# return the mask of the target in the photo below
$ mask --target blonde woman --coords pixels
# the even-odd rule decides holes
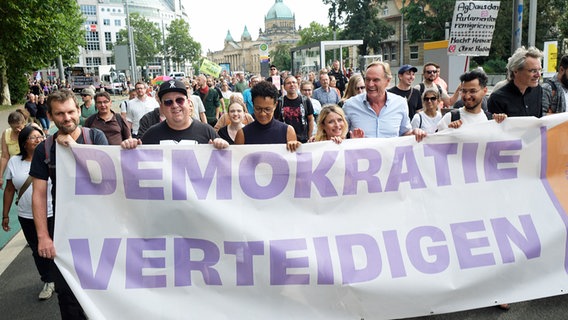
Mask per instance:
[[[365,92],[365,83],[363,78],[360,74],[356,74],[352,76],[351,77],[348,83],[343,97],[338,104],[338,105],[342,107],[345,101],[352,97],[364,92]]]
[[[360,138],[364,137],[364,132],[360,129],[356,129],[350,133],[348,131],[348,124],[342,108],[337,105],[329,104],[322,108],[317,121],[317,131],[313,141],[323,141],[330,140],[338,144],[347,138]]]
[[[254,121],[254,118],[249,114],[244,101],[242,93],[234,93],[230,96],[228,106],[232,105],[233,103],[237,103],[243,105],[245,113],[244,112],[242,123],[244,125],[248,124]],[[214,127],[214,129],[217,133],[223,127],[231,124],[231,119],[230,115],[226,113],[221,116]]]

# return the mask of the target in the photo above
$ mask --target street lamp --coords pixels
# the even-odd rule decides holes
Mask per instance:
[[[125,7],[126,19],[128,35],[130,54],[131,60],[130,58],[131,66],[131,83],[136,83],[137,81],[136,62],[135,51],[135,47],[133,33],[130,23],[129,11],[128,0],[124,0]]]

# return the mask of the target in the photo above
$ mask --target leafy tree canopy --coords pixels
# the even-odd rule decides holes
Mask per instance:
[[[190,26],[185,20],[177,19],[171,22],[170,26],[167,27],[168,35],[165,40],[165,49],[168,56],[170,56],[173,61],[178,64],[183,63],[188,59],[191,63],[200,59],[201,45],[192,38],[190,34]]]
[[[274,50],[270,51],[270,63],[276,65],[281,70],[291,70],[291,58],[290,54],[291,44],[278,44]]]
[[[306,45],[314,43],[321,41],[333,40],[333,30],[330,26],[325,26],[316,22],[311,22],[309,27],[301,29],[299,32],[301,38],[298,44],[298,46]]]
[[[162,40],[162,34],[158,27],[148,20],[137,13],[130,13],[130,25],[133,30],[134,43],[136,48],[135,52],[136,58],[136,62],[138,66],[146,66],[149,62],[154,61],[155,56],[159,53],[163,51],[161,46]],[[128,32],[126,28],[119,31],[120,39],[116,44],[124,45],[128,45]]]

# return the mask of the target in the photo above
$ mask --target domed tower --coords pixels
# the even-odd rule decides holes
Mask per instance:
[[[232,42],[234,42],[233,38],[230,32],[230,30],[228,30],[227,33],[225,40],[225,44]]]
[[[288,34],[288,35],[296,33],[295,22],[295,16],[289,8],[283,2],[283,0],[275,0],[274,4],[269,10],[265,17],[265,30],[264,35],[268,36],[278,34]]]
[[[247,26],[245,24],[244,30],[241,36],[241,41],[252,41],[252,37],[248,30]]]

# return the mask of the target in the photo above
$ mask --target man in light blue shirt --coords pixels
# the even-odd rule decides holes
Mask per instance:
[[[346,101],[343,108],[349,123],[350,130],[358,128],[364,131],[365,137],[370,138],[387,138],[408,135],[414,135],[419,143],[426,136],[426,132],[420,129],[412,129],[408,115],[408,107],[406,99],[395,94],[386,92],[392,76],[389,64],[378,61],[370,64],[366,70],[365,80],[366,92],[353,97]]]
[[[340,98],[337,93],[337,91],[330,87],[330,81],[328,73],[320,73],[320,79],[321,87],[314,90],[312,98],[318,100],[323,107],[326,104],[336,104],[339,102]]]

